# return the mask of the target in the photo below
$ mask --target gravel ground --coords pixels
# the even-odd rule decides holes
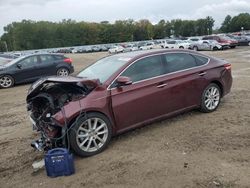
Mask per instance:
[[[196,111],[192,111],[127,133],[113,138],[109,147],[103,153],[89,158],[75,158],[76,175],[66,177],[50,178],[46,176],[44,169],[34,173],[31,165],[36,160],[42,159],[43,154],[33,150],[30,146],[31,141],[37,136],[32,130],[30,123],[27,117],[25,99],[29,85],[20,85],[13,88],[0,90],[0,152],[0,187],[78,187],[151,187],[183,187],[187,188],[200,187],[250,187],[250,83],[250,47],[239,47],[232,50],[213,52],[201,52],[225,59],[232,63],[234,81],[231,93],[223,99],[219,109],[213,113],[205,114]],[[73,60],[77,72],[97,59],[108,54],[106,53],[97,53],[93,54],[83,54],[69,55]]]

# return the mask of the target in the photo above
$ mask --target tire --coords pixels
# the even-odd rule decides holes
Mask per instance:
[[[184,47],[182,46],[178,47],[181,49],[184,49]]]
[[[9,75],[3,75],[5,76],[1,76],[0,79],[0,88],[9,88],[13,86],[14,84],[14,79]]]
[[[236,46],[231,46],[232,49],[236,48]]]
[[[203,92],[201,102],[201,106],[200,110],[203,112],[207,113],[215,111],[218,107],[220,103],[221,99],[221,90],[219,86],[216,84],[212,83],[208,85]]]
[[[248,42],[248,46],[250,46],[250,42]]]
[[[194,46],[193,49],[194,51],[198,51],[198,47],[196,46]]]
[[[217,51],[218,49],[218,47],[213,47],[213,51]]]
[[[57,73],[57,76],[69,76],[69,70],[67,68],[61,67],[63,68],[59,68],[56,73]]]
[[[70,145],[74,152],[78,155],[82,157],[87,157],[95,155],[103,151],[108,145],[111,139],[112,135],[112,131],[111,124],[108,118],[105,116],[99,113],[88,113],[87,116],[81,117],[76,124],[72,128],[69,133],[69,139]]]

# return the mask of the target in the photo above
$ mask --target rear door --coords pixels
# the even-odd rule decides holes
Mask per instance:
[[[15,78],[16,82],[27,82],[35,80],[39,78],[40,76],[40,71],[38,67],[39,61],[38,57],[37,55],[33,55],[21,60],[14,65],[14,74],[13,74]]]
[[[203,91],[204,87],[207,83],[206,78],[205,64],[207,63],[208,59],[203,60],[203,62],[198,62],[195,56],[188,53],[170,53],[163,55],[164,62],[166,67],[166,72],[167,74],[164,81],[166,83],[170,93],[167,95],[171,97],[164,101],[165,103],[165,112],[170,113],[199,105],[202,91]]]
[[[53,55],[39,55],[40,61],[39,66],[38,64],[40,71],[40,76],[46,76],[55,75],[56,73],[56,63],[57,65],[56,61],[57,61],[54,57]]]
[[[210,50],[211,48],[211,46],[208,41],[203,41],[202,44],[202,49],[206,50]]]

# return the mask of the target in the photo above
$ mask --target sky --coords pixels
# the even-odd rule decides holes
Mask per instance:
[[[117,20],[132,19],[136,20],[145,19],[149,19],[152,23],[156,23],[162,19],[168,20],[177,19],[193,19],[204,18],[207,16],[212,16],[215,20],[215,27],[219,27],[227,14],[234,16],[240,14],[238,13],[246,12],[250,13],[250,0],[0,0],[0,35],[3,35],[3,27],[14,21],[20,21],[24,19],[29,19],[37,21],[60,21],[63,19],[72,19],[78,21],[88,21],[93,22],[110,21],[111,23]]]

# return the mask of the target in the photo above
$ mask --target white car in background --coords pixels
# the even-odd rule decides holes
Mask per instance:
[[[190,37],[186,40],[191,43],[196,42],[201,40],[201,37]]]
[[[169,40],[171,41],[166,41],[164,45],[163,44],[163,48],[178,49],[191,49],[190,47],[190,43],[186,41],[182,40]]]
[[[115,46],[109,49],[108,52],[111,53],[120,53],[124,51],[124,47],[123,47],[119,45],[120,46]]]
[[[129,44],[125,46],[124,51],[125,52],[134,51],[139,50],[138,46],[135,44]]]
[[[191,44],[191,49],[196,50],[194,51],[205,50],[212,50],[210,51],[217,50],[222,50],[222,45],[220,45],[217,41],[213,40],[200,40]]]
[[[142,46],[141,45],[139,49],[142,50],[147,50],[155,48],[154,47],[154,43],[153,42],[150,42],[146,43],[146,44]]]

